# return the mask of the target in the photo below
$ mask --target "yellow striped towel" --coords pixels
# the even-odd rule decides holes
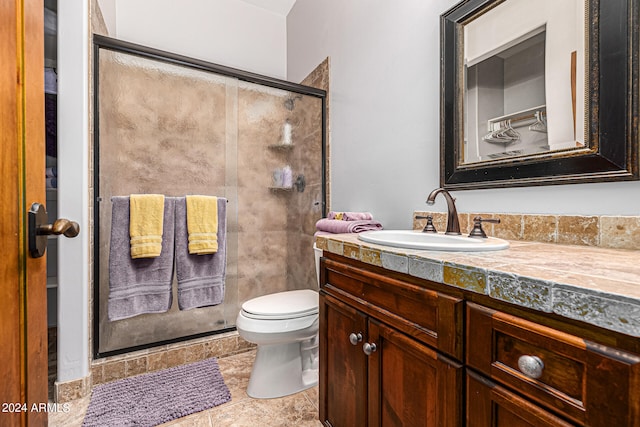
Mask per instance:
[[[130,205],[130,221],[129,228],[131,252],[132,259],[143,258],[152,258],[157,257],[161,254],[162,246],[163,223],[164,217],[164,195],[156,194],[132,194],[129,201]]]
[[[213,196],[190,195],[186,196],[187,214],[188,248],[190,254],[196,254],[200,255],[216,253],[218,249],[218,239],[217,235],[218,229],[218,216],[217,197]]]

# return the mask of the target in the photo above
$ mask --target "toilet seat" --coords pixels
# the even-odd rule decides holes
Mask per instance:
[[[242,304],[242,314],[248,318],[262,320],[281,320],[292,319],[316,315],[319,310],[319,303],[318,292],[307,289],[282,292],[266,295],[249,300]]]

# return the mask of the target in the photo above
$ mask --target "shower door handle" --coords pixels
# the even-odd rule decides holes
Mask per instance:
[[[77,222],[61,218],[56,220],[53,224],[48,224],[48,218],[45,206],[39,203],[33,203],[28,213],[28,226],[29,250],[32,257],[37,258],[42,257],[46,251],[48,235],[63,235],[70,238],[76,237],[80,233],[80,228]]]

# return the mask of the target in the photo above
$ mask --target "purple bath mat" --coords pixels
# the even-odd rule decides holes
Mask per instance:
[[[216,358],[211,358],[202,361],[111,382],[94,387],[87,412],[82,426],[91,427],[144,426],[150,427],[214,407],[227,402],[231,399],[231,395],[221,375]]]

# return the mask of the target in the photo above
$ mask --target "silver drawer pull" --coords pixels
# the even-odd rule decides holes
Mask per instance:
[[[378,349],[375,343],[365,343],[363,346],[363,352],[368,356],[369,356]]]
[[[541,377],[543,373],[544,365],[543,361],[537,356],[523,355],[518,360],[518,367],[521,372],[526,376],[533,379],[537,379]]]
[[[363,340],[363,337],[361,333],[351,333],[349,336],[349,340],[351,344],[355,346],[356,345]]]

